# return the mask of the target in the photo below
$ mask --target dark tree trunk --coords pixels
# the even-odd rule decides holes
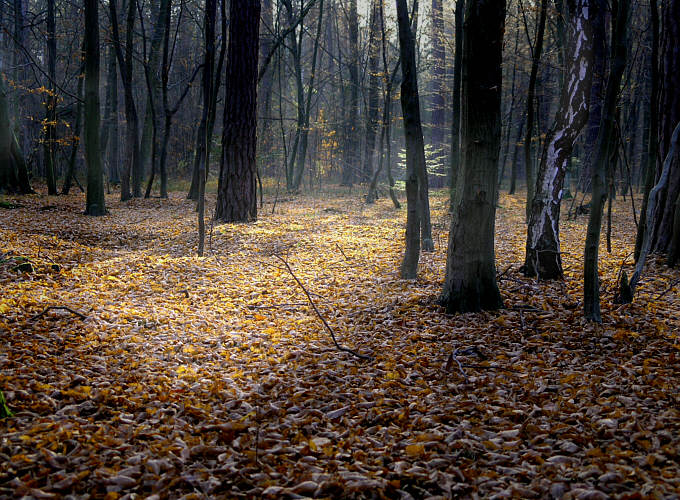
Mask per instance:
[[[126,24],[126,42],[124,55],[119,33],[116,4],[116,0],[109,0],[109,5],[112,27],[113,43],[115,48],[120,74],[123,83],[125,98],[126,132],[126,159],[121,178],[121,201],[127,201],[130,197],[141,197],[141,177],[138,118],[133,89],[132,74],[133,50],[133,39],[135,19],[135,0],[129,0]],[[130,179],[132,175],[133,190],[130,194]]]
[[[434,149],[440,151],[444,149],[444,142],[446,118],[446,69],[445,34],[443,8],[443,0],[431,0],[431,34],[432,70],[430,86],[430,124],[431,130],[430,143]],[[445,185],[445,172],[439,171],[433,173],[432,180],[433,187],[440,188]]]
[[[498,157],[500,148],[502,71],[501,67],[505,12],[505,0],[469,0],[466,8],[462,74],[462,160],[458,186],[455,194],[447,255],[446,274],[441,301],[448,313],[498,309],[503,305],[496,281],[494,241]]]
[[[460,138],[461,104],[461,74],[463,42],[463,25],[466,0],[457,0],[455,10],[455,48],[453,74],[452,117],[451,153],[449,179],[450,193],[450,202],[452,208],[456,189],[457,179],[461,163]]]
[[[406,164],[407,168],[406,179],[407,209],[406,241],[404,258],[401,265],[401,277],[405,279],[415,279],[417,275],[417,270],[420,251],[423,204],[424,200],[421,195],[421,183],[428,181],[425,172],[425,158],[418,90],[414,35],[410,25],[406,0],[396,0],[402,73],[403,77],[401,85],[401,101],[406,149]]]
[[[585,178],[591,177],[592,165],[595,159],[597,141],[602,115],[602,108],[605,90],[607,61],[606,52],[607,39],[606,34],[606,16],[609,8],[606,0],[591,0],[592,7],[591,12],[591,20],[594,41],[593,50],[593,75],[589,119],[584,135],[582,161],[583,159],[582,173]]]
[[[598,134],[596,154],[591,176],[592,198],[585,245],[584,260],[584,311],[586,319],[601,322],[599,292],[598,259],[603,211],[608,191],[607,176],[612,154],[616,147],[615,138],[616,103],[623,74],[627,61],[629,14],[630,3],[626,0],[613,0],[611,64],[602,110],[602,118]]]
[[[650,0],[650,13],[651,51],[649,64],[650,74],[650,100],[646,112],[648,123],[646,147],[646,154],[643,158],[645,177],[645,182],[640,221],[637,230],[634,255],[636,263],[638,261],[647,228],[647,217],[646,217],[649,195],[654,185],[657,168],[659,113],[659,62],[658,58],[659,46],[659,17],[657,0]]]
[[[513,195],[516,191],[516,185],[518,174],[518,154],[520,149],[519,144],[523,136],[524,125],[526,119],[526,115],[522,113],[516,135],[516,139],[512,145],[513,151],[511,169],[511,174],[510,185],[509,189],[508,194]]]
[[[69,194],[72,183],[75,177],[75,170],[77,154],[80,144],[80,139],[82,119],[82,104],[79,100],[76,105],[75,116],[75,122],[72,128],[73,139],[72,137],[71,151],[62,189],[62,194],[67,195]],[[84,82],[84,65],[81,65],[81,69],[78,80],[77,89],[77,96],[79,99],[83,99]],[[84,46],[82,52],[84,56]]]
[[[256,151],[257,105],[256,92],[257,88],[260,5],[259,0],[231,0],[230,11],[229,40],[225,100],[224,127],[222,141],[222,155],[218,185],[218,194],[216,212],[216,220],[224,222],[242,222],[255,220],[257,216],[256,183]]]
[[[566,59],[569,69],[563,82],[559,108],[545,144],[537,177],[536,191],[532,204],[527,235],[525,261],[523,267],[525,276],[537,276],[541,279],[561,279],[563,275],[559,233],[559,220],[565,174],[575,141],[588,118],[592,73],[592,33],[589,21],[590,0],[575,0],[570,8],[568,46]]]
[[[661,80],[659,135],[659,148],[660,158],[665,158],[670,149],[671,139],[675,125],[680,119],[680,0],[668,0],[663,2],[662,13],[663,26],[660,32],[663,36],[661,48]],[[667,253],[670,247],[673,233],[673,227],[676,210],[675,203],[680,193],[680,158],[675,158],[672,162],[668,185],[661,195],[652,237],[652,250],[659,253]]]
[[[371,13],[369,25],[368,64],[368,79],[366,119],[366,135],[365,150],[363,162],[362,175],[366,181],[372,178],[373,170],[373,158],[375,146],[376,133],[378,126],[380,71],[379,65],[380,61],[379,27],[380,19],[380,10],[378,6],[378,2],[383,0],[371,0]]]
[[[55,12],[55,0],[47,0],[47,63],[49,80],[48,85],[48,92],[45,99],[45,128],[44,151],[46,174],[48,190],[48,195],[54,195],[58,194],[57,187],[55,157],[56,135],[56,88],[55,84],[56,78],[56,35]]]
[[[526,215],[527,220],[529,220],[531,210],[531,206],[534,196],[536,184],[536,176],[532,156],[532,140],[534,131],[536,103],[535,102],[535,91],[539,65],[542,53],[548,0],[541,0],[541,5],[538,14],[538,23],[532,57],[532,63],[526,102],[527,108],[527,115],[524,146],[524,158],[527,188]]]
[[[100,146],[99,142],[100,136],[99,81],[100,57],[98,11],[98,0],[85,0],[85,63],[85,106],[84,110],[85,122],[84,126],[85,138],[85,155],[87,167],[87,177],[86,214],[95,216],[106,215],[106,210]]]
[[[198,170],[198,230],[199,234],[198,249],[198,256],[202,257],[204,252],[205,232],[205,193],[206,169],[208,150],[207,142],[211,140],[207,133],[207,126],[213,103],[212,94],[218,89],[213,87],[213,73],[215,61],[215,32],[216,0],[206,0],[204,18],[204,34],[205,38],[204,61],[202,78],[203,102],[201,125],[199,129],[199,141],[205,144],[196,152],[200,152]]]
[[[359,148],[358,125],[359,99],[359,63],[358,40],[358,23],[357,0],[349,0],[348,26],[349,42],[349,59],[348,63],[349,73],[349,98],[348,115],[345,126],[345,131],[346,135],[344,160],[342,172],[342,185],[347,186],[352,186],[356,177],[356,172],[359,168],[360,152]]]

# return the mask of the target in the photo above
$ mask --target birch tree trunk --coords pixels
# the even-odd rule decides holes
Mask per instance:
[[[561,279],[563,274],[560,250],[559,225],[560,211],[566,169],[576,140],[588,118],[592,77],[592,54],[593,40],[589,14],[589,0],[575,0],[574,5],[570,7],[568,60],[569,70],[562,87],[560,103],[555,119],[544,148],[537,177],[536,190],[532,203],[527,236],[524,272],[526,276],[537,276],[541,279]]]

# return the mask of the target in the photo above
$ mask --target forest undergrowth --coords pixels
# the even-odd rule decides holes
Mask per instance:
[[[628,199],[614,201],[611,255],[601,245],[602,325],[585,322],[582,310],[582,261],[586,216],[561,224],[566,277],[563,282],[542,282],[521,276],[525,237],[524,197],[501,195],[497,219],[497,268],[504,311],[449,316],[437,304],[445,266],[448,220],[444,194],[432,198],[435,252],[422,255],[418,280],[399,280],[398,271],[403,249],[404,211],[395,211],[387,199],[367,207],[356,196],[297,197],[266,203],[256,224],[210,226],[205,257],[197,258],[196,216],[193,204],[174,192],[169,200],[135,200],[124,204],[107,197],[110,215],[97,218],[83,216],[83,196],[6,198],[8,208],[0,208],[0,386],[15,416],[0,421],[0,497],[62,498],[158,498],[313,497],[420,498],[429,497],[676,498],[680,493],[680,293],[677,271],[652,258],[633,304],[615,305],[613,299],[622,262],[630,274],[635,229]],[[337,350],[299,285],[276,255],[286,260],[343,346],[373,358],[367,361]]]

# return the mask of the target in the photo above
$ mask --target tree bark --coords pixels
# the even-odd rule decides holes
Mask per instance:
[[[85,0],[85,63],[85,107],[84,111],[85,123],[85,154],[87,170],[86,214],[95,216],[106,215],[106,210],[103,176],[101,161],[100,136],[99,81],[100,58],[98,8],[98,0]]]
[[[452,121],[451,153],[449,179],[450,193],[450,201],[451,207],[453,207],[458,175],[461,163],[460,138],[461,104],[461,76],[463,41],[463,25],[466,0],[457,0],[455,10],[455,48],[453,74]]]
[[[424,200],[421,195],[421,182],[426,181],[424,145],[417,83],[414,35],[411,28],[406,0],[396,0],[402,73],[401,94],[401,101],[406,149],[406,163],[407,169],[406,178],[407,212],[406,238],[405,251],[400,271],[402,279],[415,279],[417,275],[417,270],[421,244],[422,205]]]
[[[612,149],[616,147],[615,139],[616,102],[627,59],[629,16],[629,2],[625,0],[613,0],[611,67],[607,83],[597,143],[595,160],[593,164],[591,180],[592,192],[591,206],[585,245],[584,260],[584,313],[587,320],[601,322],[599,292],[598,259],[603,211],[608,192],[607,175]]]
[[[133,197],[141,197],[141,177],[138,118],[133,89],[132,74],[133,50],[133,39],[135,19],[134,0],[129,0],[126,24],[126,42],[124,55],[119,33],[116,4],[116,0],[109,0],[109,7],[112,26],[113,43],[115,48],[125,96],[126,134],[126,153],[127,157],[121,178],[121,201],[125,201]],[[130,194],[130,179],[132,175],[133,190]]]
[[[569,65],[569,69],[563,82],[559,107],[543,151],[537,178],[536,191],[532,204],[527,235],[525,260],[523,268],[525,276],[537,276],[541,279],[561,279],[563,275],[562,262],[560,250],[559,226],[560,210],[566,169],[576,140],[588,118],[592,72],[592,53],[593,41],[590,20],[590,0],[574,0],[574,5],[570,8],[568,53],[566,59]]]
[[[348,60],[349,78],[349,97],[348,114],[345,126],[346,142],[346,147],[342,172],[342,185],[347,186],[352,186],[356,177],[356,172],[359,168],[360,154],[359,148],[358,133],[359,91],[359,63],[358,40],[358,23],[357,0],[349,0],[348,26],[349,42],[349,56]]]
[[[54,83],[56,80],[56,34],[55,11],[55,0],[47,0],[47,63],[49,80],[47,94],[45,98],[44,153],[47,183],[49,195],[58,195],[57,187],[55,157],[56,133],[56,88]]]
[[[524,146],[524,160],[527,186],[526,217],[529,221],[531,210],[531,204],[534,198],[536,183],[536,178],[532,155],[532,143],[536,105],[535,100],[535,92],[538,70],[542,52],[546,20],[547,6],[548,0],[542,0],[538,14],[538,23],[532,55],[532,63],[526,102],[527,106],[527,115]]]
[[[647,229],[647,218],[643,215],[647,213],[649,195],[654,185],[657,168],[659,113],[659,63],[658,59],[659,45],[659,17],[657,0],[650,0],[650,13],[651,51],[649,64],[650,74],[650,100],[647,111],[648,123],[646,154],[644,158],[645,183],[640,220],[637,230],[634,254],[635,261],[638,261]]]
[[[680,119],[680,0],[668,0],[663,2],[662,13],[663,26],[660,32],[663,36],[661,48],[661,81],[659,133],[659,150],[660,158],[665,158],[669,150],[675,125]],[[676,211],[675,202],[680,194],[680,159],[671,163],[671,170],[667,188],[661,194],[657,214],[652,235],[652,250],[659,253],[667,253],[670,247],[673,233],[673,224]]]
[[[257,90],[260,0],[232,0],[230,7],[229,41],[225,101],[224,125],[222,141],[222,157],[221,161],[216,212],[216,220],[223,222],[245,222],[255,220],[257,216],[256,183],[256,157],[257,103],[256,94]]]
[[[501,127],[502,50],[505,14],[505,0],[469,0],[466,9],[462,69],[462,164],[455,196],[448,244],[446,274],[441,300],[448,313],[498,309],[503,306],[496,280],[494,242],[497,175]]]

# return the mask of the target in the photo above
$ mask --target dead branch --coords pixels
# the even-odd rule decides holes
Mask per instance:
[[[274,254],[274,256],[283,263],[293,278],[304,292],[311,306],[320,320],[328,331],[329,332],[334,344],[339,351],[346,352],[361,359],[368,360],[372,360],[371,356],[364,355],[340,345],[337,341],[333,330],[320,312],[312,299],[310,294],[294,272],[286,260],[278,254]]]
[[[51,310],[64,310],[76,316],[82,320],[84,320],[88,317],[86,315],[75,310],[67,306],[48,306],[41,312],[30,319],[31,321],[35,321],[44,315]]]
[[[658,295],[654,300],[658,300],[660,299],[669,292],[679,283],[680,283],[680,279],[676,279],[670,284],[668,288]]]
[[[345,253],[342,248],[337,242],[335,245],[343,256],[347,261],[351,260]]]

